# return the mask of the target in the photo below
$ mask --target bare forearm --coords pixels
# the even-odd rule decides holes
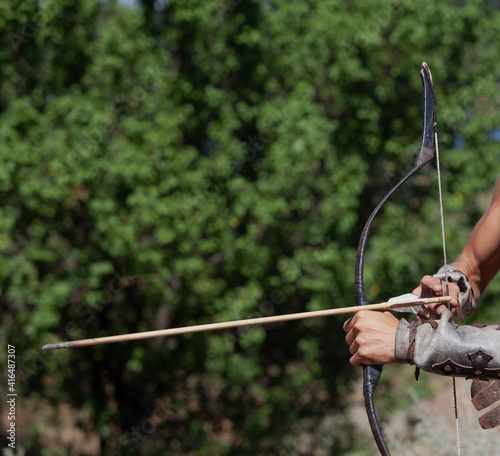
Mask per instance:
[[[477,224],[472,233],[464,249],[453,265],[459,269],[467,276],[472,286],[475,299],[479,299],[486,287],[500,269],[500,178],[495,188],[493,197],[489,208]]]

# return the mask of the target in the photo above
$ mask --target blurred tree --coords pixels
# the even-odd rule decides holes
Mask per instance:
[[[421,106],[420,62],[427,61],[433,73],[437,100],[450,257],[456,256],[481,213],[498,174],[500,149],[491,133],[500,125],[496,45],[499,16],[495,5],[484,0],[473,3],[451,1],[422,5],[408,0],[356,2],[305,0],[299,2],[238,0],[142,1],[130,6],[111,1],[22,1],[0,4],[0,64],[0,241],[1,338],[17,347],[18,385],[24,398],[43,399],[85,410],[100,436],[102,454],[195,454],[200,455],[313,454],[314,447],[338,455],[357,445],[345,424],[324,425],[326,418],[345,404],[346,380],[352,376],[339,319],[314,320],[269,327],[42,354],[39,347],[49,342],[240,318],[351,305],[354,256],[364,221],[385,191],[408,169],[420,142]],[[373,301],[411,290],[422,275],[436,270],[442,262],[435,170],[431,166],[388,205],[374,226],[365,278]],[[29,454],[42,454],[48,442],[38,426],[31,428],[23,443]],[[315,435],[310,447],[299,440],[304,432]],[[499,321],[498,309],[487,316]]]

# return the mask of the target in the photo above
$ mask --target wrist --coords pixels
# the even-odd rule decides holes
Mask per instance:
[[[459,257],[451,266],[459,270],[467,279],[470,285],[473,297],[477,302],[482,294],[479,286],[480,280],[480,276],[478,272],[478,268],[476,267],[469,261],[464,260]]]

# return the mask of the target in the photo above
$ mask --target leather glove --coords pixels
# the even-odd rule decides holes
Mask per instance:
[[[472,403],[478,411],[490,406],[500,400],[500,380],[486,380],[474,379],[471,386],[471,395]],[[497,406],[480,417],[479,422],[483,429],[490,429],[500,425],[500,405]]]
[[[465,321],[463,317],[472,314],[476,308],[476,303],[473,294],[472,288],[466,276],[458,269],[451,265],[446,266],[448,267],[442,266],[433,277],[445,281],[447,275],[449,281],[456,284],[460,288],[459,300],[458,298],[459,304],[452,312],[455,317],[459,317],[463,321]]]

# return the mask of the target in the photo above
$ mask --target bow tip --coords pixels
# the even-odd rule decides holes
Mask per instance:
[[[428,77],[428,80],[429,78],[431,84],[433,84],[431,71],[427,63],[426,62],[422,62],[421,66],[420,71],[422,77]]]

